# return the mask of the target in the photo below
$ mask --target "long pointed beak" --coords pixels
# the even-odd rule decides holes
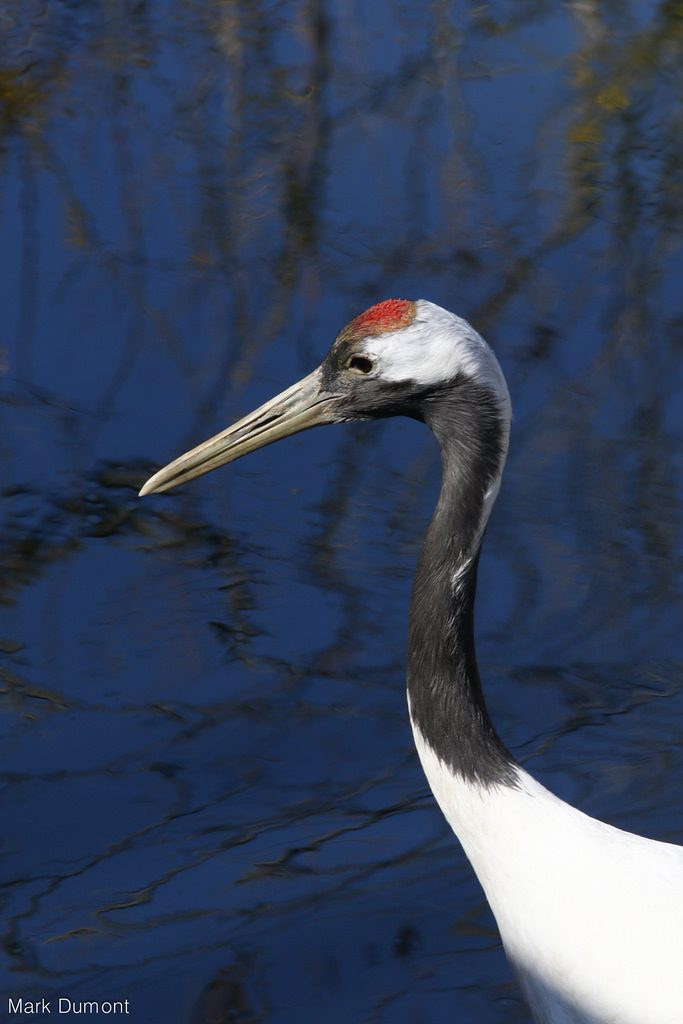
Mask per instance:
[[[336,403],[335,396],[326,392],[322,386],[320,368],[306,377],[233,425],[184,454],[157,472],[147,481],[139,492],[139,496],[166,491],[282,438],[318,425],[335,422],[334,407]]]

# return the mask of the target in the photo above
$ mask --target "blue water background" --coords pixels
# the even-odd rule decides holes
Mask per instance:
[[[515,413],[510,459],[481,563],[477,632],[487,699],[499,732],[525,766],[563,797],[607,821],[657,838],[682,842],[683,265],[683,6],[680,2],[516,3],[147,0],[15,0],[4,5],[0,65],[0,308],[0,584],[2,997],[91,999],[129,999],[135,1021],[254,1024],[500,1024],[527,1019],[480,888],[429,794],[412,746],[404,699],[405,631],[411,574],[438,488],[438,456],[427,430],[408,420],[310,431],[168,495],[139,501],[135,492],[150,472],[314,368],[345,321],[382,297],[429,298],[469,318],[494,346],[509,381]]]

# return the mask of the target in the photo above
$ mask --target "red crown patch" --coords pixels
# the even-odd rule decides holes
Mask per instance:
[[[400,299],[388,299],[374,305],[352,320],[349,326],[354,334],[376,335],[403,328],[411,324],[415,316],[415,301]]]

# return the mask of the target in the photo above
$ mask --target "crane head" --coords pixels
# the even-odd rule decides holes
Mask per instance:
[[[354,318],[339,334],[326,357],[316,370],[248,415],[159,470],[143,486],[139,495],[163,492],[280,439],[317,425],[401,415],[429,421],[429,411],[448,392],[454,392],[463,381],[472,382],[494,405],[507,433],[510,417],[509,397],[503,374],[490,348],[466,321],[427,300],[388,299]]]

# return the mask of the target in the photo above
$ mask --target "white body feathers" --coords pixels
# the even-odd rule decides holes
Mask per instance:
[[[683,1020],[683,848],[630,834],[596,820],[558,799],[521,769],[517,769],[518,786],[483,787],[455,775],[437,757],[413,725],[416,748],[434,796],[458,838],[481,883],[500,930],[505,950],[517,973],[538,1024],[680,1024]]]

